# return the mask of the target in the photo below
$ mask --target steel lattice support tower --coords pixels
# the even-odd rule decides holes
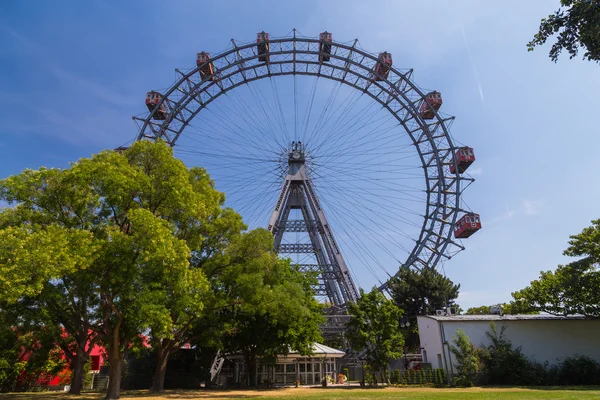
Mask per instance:
[[[288,155],[288,172],[283,183],[277,202],[269,221],[268,230],[273,233],[275,250],[281,254],[302,254],[313,253],[317,261],[316,264],[301,264],[301,269],[306,272],[317,272],[319,277],[319,283],[316,289],[316,295],[327,296],[332,305],[342,305],[350,301],[357,301],[358,293],[323,210],[317,197],[305,166],[305,153],[301,143],[293,142]],[[281,244],[284,232],[307,232],[310,243]],[[290,210],[299,210],[303,220],[289,220]]]

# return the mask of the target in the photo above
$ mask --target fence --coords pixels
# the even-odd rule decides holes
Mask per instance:
[[[415,369],[403,370],[396,369],[391,372],[390,378],[391,384],[443,384],[447,383],[446,373],[444,369],[425,369],[413,370]]]

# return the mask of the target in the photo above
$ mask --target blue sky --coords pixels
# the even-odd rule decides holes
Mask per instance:
[[[469,306],[510,300],[510,292],[524,287],[543,270],[552,269],[568,260],[561,255],[570,234],[576,233],[600,216],[598,208],[600,160],[597,156],[598,132],[595,108],[600,87],[599,64],[565,58],[553,64],[547,56],[549,46],[527,53],[526,44],[536,31],[540,19],[558,8],[558,1],[474,1],[432,2],[384,1],[375,3],[360,1],[254,1],[187,2],[183,1],[76,1],[44,2],[3,0],[0,9],[0,178],[28,168],[67,166],[69,162],[130,141],[136,133],[131,116],[144,112],[144,96],[148,90],[168,87],[175,78],[174,68],[192,68],[196,51],[205,50],[216,53],[226,48],[231,37],[243,42],[253,41],[258,30],[282,37],[294,28],[306,36],[315,36],[324,29],[334,33],[335,40],[348,41],[358,37],[362,47],[373,52],[388,50],[394,55],[394,66],[405,69],[414,68],[414,79],[421,87],[434,88],[444,93],[444,112],[457,116],[452,128],[453,137],[474,148],[478,159],[470,169],[477,181],[464,195],[468,206],[482,215],[484,229],[464,242],[468,249],[443,265],[448,277],[461,284],[460,305]],[[354,271],[361,283],[363,271]]]

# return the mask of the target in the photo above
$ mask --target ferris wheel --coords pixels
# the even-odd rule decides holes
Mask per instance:
[[[199,51],[194,67],[176,71],[176,81],[163,89],[148,92],[146,99],[147,112],[133,117],[138,127],[137,140],[163,140],[174,148],[175,155],[188,164],[205,167],[220,190],[227,194],[226,204],[241,214],[249,228],[264,227],[274,233],[277,252],[288,256],[305,270],[320,274],[317,293],[335,305],[356,299],[357,287],[386,289],[390,279],[400,268],[436,268],[464,248],[461,241],[481,228],[480,216],[465,208],[461,200],[462,192],[474,181],[467,169],[476,160],[472,148],[454,143],[449,131],[455,117],[443,114],[441,92],[420,89],[413,81],[413,70],[395,69],[390,52],[371,53],[361,48],[357,40],[343,43],[334,41],[330,32],[323,32],[316,38],[304,37],[294,30],[288,35],[275,38],[264,32],[258,33],[256,41],[241,44],[232,39],[227,49],[217,54]]]

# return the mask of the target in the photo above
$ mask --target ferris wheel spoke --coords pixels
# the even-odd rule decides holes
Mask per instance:
[[[271,77],[269,77],[269,82],[270,80],[272,90],[273,90],[277,108],[279,112],[279,115],[281,119],[281,124],[283,131],[288,139],[289,139],[290,136],[285,119],[278,90],[276,81]]]
[[[202,134],[204,133],[199,131],[193,132],[196,128],[194,127],[190,129],[190,135],[187,136],[185,142],[176,147],[190,150],[191,151],[195,151],[196,147],[200,147],[204,150],[213,151],[222,154],[227,151],[231,154],[245,154],[251,158],[262,157],[267,157],[271,156],[274,160],[277,155],[276,153],[271,153],[267,150],[259,147],[255,144],[242,141],[235,141],[228,138],[224,135],[219,137],[212,134]],[[193,145],[189,142],[197,143],[202,146]]]
[[[201,144],[203,148],[215,144],[220,144],[220,151],[227,150],[240,153],[242,151],[263,154],[270,154],[269,150],[263,146],[261,147],[257,141],[248,139],[251,135],[244,137],[240,131],[233,131],[228,128],[224,129],[216,123],[205,117],[203,122],[206,129],[202,130],[196,126],[192,126],[190,130],[196,135],[186,136],[185,143],[189,140]]]
[[[356,234],[354,230],[347,225],[344,219],[339,218],[336,210],[328,202],[325,198],[323,202],[331,212],[330,213],[335,220],[335,229],[341,229],[343,235],[339,235],[336,239],[344,245],[343,249],[349,250],[367,269],[375,279],[379,281],[379,277],[370,263],[374,263],[380,269],[384,268],[383,264],[369,252],[363,250],[364,246],[360,246],[361,240]]]
[[[381,221],[384,225],[391,223],[391,219],[403,224],[411,226],[415,228],[420,228],[420,224],[414,222],[406,216],[399,213],[388,204],[382,203],[372,199],[368,199],[356,192],[353,192],[333,187],[329,187],[323,190],[335,192],[341,195],[343,193],[345,197],[352,196],[352,202],[346,207],[361,210],[366,210],[370,211],[374,218]],[[397,227],[394,227],[401,235],[410,240],[413,237],[403,230]],[[423,218],[424,216],[413,211],[415,210],[411,210],[407,213]],[[378,210],[372,209],[373,205],[377,206]],[[356,200],[364,200],[364,203]]]
[[[336,108],[332,107],[333,110],[328,118],[324,119],[321,126],[319,128],[319,137],[313,146],[316,150],[318,152],[322,145],[330,135],[330,131],[334,129],[339,120],[341,115],[348,115],[349,111],[356,103],[360,99],[360,95],[355,92],[350,93]]]
[[[327,119],[328,114],[331,112],[331,108],[335,102],[343,83],[336,83],[333,87],[322,110],[309,135],[304,142],[310,144],[313,140],[315,136],[319,131],[322,127],[322,125]]]
[[[240,143],[245,143],[256,149],[263,149],[264,152],[267,148],[265,146],[261,146],[259,140],[253,135],[251,131],[248,131],[244,128],[233,122],[231,117],[225,118],[222,116],[215,115],[216,120],[212,121],[207,120],[207,123],[217,131],[223,133],[226,137],[228,134],[232,134],[231,138],[237,137]],[[223,121],[228,121],[235,125],[236,129],[230,127]],[[210,109],[206,111],[210,113]]]
[[[369,131],[365,135],[370,135],[370,139],[365,141],[365,136],[359,136],[351,142],[350,138],[354,138],[355,134],[361,131],[362,127],[350,131],[350,134],[344,138],[343,144],[339,144],[339,140],[334,144],[336,149],[339,151],[350,151],[358,148],[366,152],[370,150],[377,149],[385,146],[386,144],[397,140],[398,132],[398,125],[396,124],[390,127],[383,128],[384,124],[389,121],[386,120]],[[384,141],[388,140],[376,147],[365,147],[368,145],[373,145],[380,141]]]
[[[285,140],[285,136],[283,135],[285,132],[282,126],[276,127],[274,121],[278,121],[277,113],[272,109],[270,102],[266,98],[264,94],[259,85],[249,84],[247,86],[254,97],[256,102],[259,106],[265,119],[270,126],[274,137],[279,147],[283,149],[287,149],[288,144]],[[267,105],[270,112],[271,113],[267,113],[267,109]],[[279,141],[283,139],[283,143]]]
[[[399,264],[402,262],[398,259],[398,255],[390,251],[390,245],[403,251],[410,255],[410,251],[391,236],[387,230],[381,228],[390,228],[390,226],[383,225],[374,221],[364,213],[363,209],[357,209],[356,218],[355,222],[351,220],[345,221],[357,232],[361,232],[362,236],[367,238],[376,246]],[[346,197],[341,191],[336,194],[345,197]],[[370,228],[372,225],[376,225],[378,230]],[[334,199],[334,196],[329,196],[329,199]],[[385,234],[380,233],[379,230],[382,230]],[[384,269],[385,273],[389,273],[390,272]],[[387,242],[387,245],[383,244]]]
[[[302,135],[302,139],[306,144],[305,140],[310,121],[311,116],[315,97],[317,91],[317,87],[319,80],[318,76],[314,81],[312,88],[311,94],[309,100],[306,114],[303,120],[300,131]]]
[[[265,191],[261,191],[256,194],[256,196],[249,198],[240,209],[240,213],[242,210],[249,211],[248,221],[254,221],[255,217],[258,218],[265,212],[268,207],[270,207],[276,197],[269,198],[265,193],[271,193],[274,195],[276,194],[278,185],[277,183],[273,183],[267,187]],[[253,211],[247,209],[251,207]]]
[[[244,98],[234,91],[230,92],[237,97],[240,103],[243,103],[242,108],[247,113],[250,120],[255,122],[259,127],[260,133],[269,144],[271,141],[275,142],[279,152],[280,151],[287,148],[287,143],[285,143],[285,139],[282,135],[283,132],[281,128],[276,128],[272,121],[275,115],[270,107],[271,115],[268,114],[264,103],[267,101],[261,101],[257,92],[254,84],[247,84],[246,86],[253,99],[252,106],[245,101]],[[257,107],[260,112],[260,114],[256,109]]]
[[[333,147],[342,140],[346,140],[355,133],[360,131],[374,119],[377,113],[371,113],[370,118],[363,118],[371,111],[376,108],[372,103],[354,114],[352,117],[346,119],[345,123],[341,118],[343,114],[337,119],[334,125],[322,135],[322,140],[317,146],[318,150],[333,141],[333,143],[329,148]],[[351,106],[345,113],[350,113],[353,108],[358,102],[360,99],[360,95]],[[350,133],[350,136],[345,130],[350,126],[354,128]],[[390,116],[384,115],[379,119],[389,120]],[[362,121],[362,125],[358,125],[359,121]]]
[[[397,210],[403,210],[407,213],[422,218],[424,217],[422,213],[404,206],[396,205],[392,206],[387,202],[381,202],[382,195],[373,194],[363,189],[348,188],[347,186],[341,187],[329,184],[324,187],[329,187],[338,191],[343,191],[352,195],[354,199],[364,199],[369,205],[373,204],[388,210],[404,220],[402,222],[416,227],[420,225],[406,217],[402,217],[397,212]],[[397,201],[399,197],[387,196],[384,198],[392,199]],[[360,204],[354,201],[351,206],[357,206]],[[381,213],[380,209],[375,214]]]
[[[358,224],[350,219],[344,219],[346,226],[351,228],[345,232],[351,234],[351,236],[357,241],[354,243],[355,247],[357,243],[363,243],[365,238],[370,241],[374,245],[394,259],[396,259],[394,255],[390,253],[388,248],[382,245],[381,241],[377,240],[374,236],[370,230],[365,230],[363,226]],[[369,246],[364,246],[364,252],[369,255],[371,259],[375,261],[376,264],[384,273],[389,275],[389,272],[387,271],[382,263],[378,261],[378,257],[374,255],[372,251],[369,248]],[[356,232],[367,233],[367,235],[359,237]],[[339,214],[335,211],[332,213],[339,218]],[[338,223],[340,220],[338,218]]]
[[[261,158],[250,158],[239,155],[227,153],[211,153],[202,151],[192,150],[180,149],[179,152],[190,154],[202,155],[207,157],[226,158],[242,160],[246,160],[250,162],[254,161],[255,162],[273,162],[273,159]]]
[[[273,147],[273,141],[266,135],[267,129],[259,122],[261,118],[257,118],[249,113],[250,107],[246,104],[240,104],[236,109],[240,111],[234,112],[229,108],[225,106],[221,106],[223,110],[231,112],[226,115],[222,115],[219,119],[220,121],[227,120],[231,122],[239,132],[248,132],[251,137],[253,132],[259,137],[260,141],[263,145],[269,147],[273,152],[277,152]],[[239,123],[233,122],[232,116],[234,115],[241,119],[247,128],[242,127]],[[235,104],[234,96],[235,96],[232,91],[231,101]]]

